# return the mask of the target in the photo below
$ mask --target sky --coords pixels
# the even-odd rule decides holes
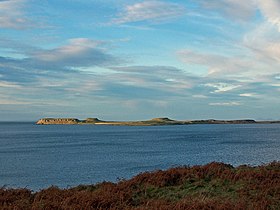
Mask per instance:
[[[45,117],[73,117],[81,119],[95,117],[106,120],[142,120],[158,117],[167,117],[180,120],[199,119],[237,119],[280,120],[280,0],[272,0],[126,0],[0,0],[0,121],[32,121]]]

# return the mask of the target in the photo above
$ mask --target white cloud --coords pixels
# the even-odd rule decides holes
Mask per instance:
[[[280,62],[280,42],[278,43],[268,43],[268,44],[264,50],[264,52],[265,54],[270,56],[273,59],[279,62]]]
[[[216,76],[220,75],[229,76],[229,75],[233,76],[254,79],[257,75],[260,79],[260,75],[273,74],[279,72],[280,64],[280,0],[250,0],[246,1],[226,0],[206,1],[208,0],[197,0],[202,6],[210,11],[219,13],[234,20],[241,20],[249,24],[243,25],[249,28],[244,34],[243,39],[238,43],[232,43],[232,47],[238,45],[242,51],[246,53],[244,57],[226,56],[215,55],[211,53],[203,53],[185,50],[179,53],[179,56],[182,61],[189,64],[204,65],[208,70],[208,75]],[[263,18],[256,18],[257,24],[247,21],[257,15],[258,10],[263,17]],[[255,28],[253,28],[253,24],[255,24]]]
[[[126,67],[119,67],[111,68],[117,72],[114,76],[119,78],[116,80],[120,83],[127,85],[132,85],[140,87],[146,87],[153,88],[167,92],[171,92],[184,93],[188,89],[193,88],[194,78],[184,72],[180,69],[174,67],[166,66],[128,66]]]
[[[239,96],[246,97],[252,97],[254,95],[251,93],[241,93],[243,94],[239,94]]]
[[[257,98],[259,97],[259,95],[255,93],[243,93],[239,94],[239,96],[244,97]]]
[[[225,16],[232,18],[230,19],[246,21],[247,20],[253,16],[256,10],[256,1],[254,0],[248,0],[244,1],[236,0],[214,0],[216,1],[210,0],[199,0],[195,1],[198,2],[205,8],[213,10],[218,12]]]
[[[239,72],[245,72],[249,70],[255,66],[254,62],[252,62],[249,60],[240,56],[226,56],[215,54],[198,52],[190,50],[181,50],[176,53],[181,61],[188,64],[192,64],[204,66],[206,67],[208,71],[208,75],[217,76],[217,75],[228,76],[236,75]]]
[[[266,22],[260,24],[253,30],[249,32],[244,35],[243,44],[246,47],[251,50],[255,56],[254,59],[259,62],[265,63],[270,67],[269,71],[273,72],[278,73],[279,66],[280,62],[280,36],[279,32],[276,27],[276,26],[270,24]]]
[[[0,81],[0,87],[3,88],[20,88],[21,86],[19,84],[11,82],[4,81]]]
[[[207,99],[208,97],[209,96],[201,95],[192,95],[193,98],[203,99]]]
[[[131,5],[126,6],[124,10],[117,18],[113,19],[112,23],[120,24],[132,22],[145,21],[159,21],[166,20],[168,19],[177,17],[182,15],[185,14],[185,8],[179,4],[163,2],[164,1],[147,1],[147,0],[142,2]]]
[[[210,106],[239,106],[242,104],[239,102],[219,102],[215,103],[209,103]]]
[[[246,21],[253,17],[256,13],[258,9],[259,10],[266,20],[268,22],[272,24],[277,26],[279,31],[280,31],[280,1],[278,0],[248,0],[244,1],[234,0],[217,0],[213,1],[205,0],[196,0],[196,2],[198,2],[205,8],[210,10],[215,11],[234,20],[241,20]]]
[[[40,52],[35,52],[33,56],[34,57],[40,60],[45,61],[49,61],[51,62],[66,59],[69,57],[73,57],[78,56],[85,53],[90,49],[96,47],[98,43],[93,41],[89,39],[82,38],[78,38],[76,39],[72,39],[68,40],[69,44],[56,48],[52,50],[43,50]]]
[[[255,70],[255,76],[257,72],[259,75],[263,74],[274,74],[279,73],[280,63],[280,4],[280,0],[257,0],[258,9],[265,19],[257,24],[255,28],[245,34],[242,42],[243,46],[251,51],[251,59],[260,66],[262,65],[261,69]],[[251,69],[254,70],[254,68]]]
[[[0,28],[8,28],[19,29],[23,29],[30,26],[30,23],[26,17],[24,11],[24,7],[26,0],[8,0],[4,1],[0,1]]]
[[[271,86],[278,87],[280,87],[280,84],[276,83],[275,84],[271,84]]]
[[[230,91],[237,88],[241,87],[241,85],[235,85],[224,83],[209,83],[204,85],[207,87],[212,87],[216,89],[213,93],[218,93]]]
[[[117,59],[112,56],[105,51],[101,46],[103,42],[101,41],[97,41],[85,38],[77,38],[68,40],[69,44],[48,50],[38,50],[31,54],[32,59],[38,62],[45,62],[49,64],[56,65],[60,67],[84,67],[91,66],[108,65],[117,63]]]
[[[259,8],[263,15],[269,23],[270,23],[277,26],[280,33],[280,1],[278,0],[258,0],[258,2]]]
[[[237,65],[238,68],[247,66],[250,71],[264,71],[275,72],[278,67],[274,65],[280,62],[280,34],[279,36],[280,28],[280,0],[250,0],[246,1],[226,0],[206,1],[208,0],[198,0],[201,6],[210,10],[218,12],[233,19],[247,20],[255,15],[258,10],[263,15],[263,20],[259,20],[259,22],[254,29],[246,33],[244,37],[243,46],[249,48],[254,55],[250,57],[251,64],[256,63],[260,68],[256,70],[256,66],[248,65],[241,60],[224,58],[224,61],[218,62],[223,64],[226,63],[226,67]],[[223,58],[211,55],[211,57],[203,55],[204,59],[212,60],[212,67],[215,60],[221,60]],[[220,70],[222,65],[219,66],[216,64],[212,71],[216,72]],[[252,25],[247,25],[251,28]],[[220,71],[225,73],[225,70]]]

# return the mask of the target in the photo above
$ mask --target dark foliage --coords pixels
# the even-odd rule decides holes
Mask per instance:
[[[235,210],[248,209],[262,210],[269,209],[280,209],[280,162],[273,162],[267,165],[255,167],[245,166],[240,166],[235,168],[226,164],[213,162],[204,166],[182,167],[174,168],[164,171],[145,172],[136,176],[129,180],[122,180],[117,183],[104,182],[96,185],[83,186],[79,186],[69,189],[60,189],[53,186],[35,193],[27,189],[14,189],[0,188],[0,209],[24,209],[90,209],[161,209],[206,209],[237,209]]]

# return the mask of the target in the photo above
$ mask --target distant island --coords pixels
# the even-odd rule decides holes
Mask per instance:
[[[102,125],[107,125],[128,126],[149,126],[170,125],[180,125],[201,124],[246,124],[263,123],[267,124],[274,123],[280,123],[280,121],[256,121],[251,119],[231,120],[217,120],[213,119],[203,120],[184,120],[186,121],[173,120],[166,117],[162,117],[164,118],[154,118],[150,120],[138,121],[108,121],[100,120],[97,118],[88,118],[84,120],[80,120],[75,118],[43,118],[37,121],[36,124],[41,125],[65,124],[69,125],[78,124],[85,125],[83,124]]]

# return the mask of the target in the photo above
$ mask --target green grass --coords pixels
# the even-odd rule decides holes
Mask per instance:
[[[228,180],[216,179],[212,180],[206,179],[202,180],[196,179],[198,180],[188,180],[181,185],[177,186],[169,186],[163,187],[149,186],[140,188],[140,191],[134,194],[133,198],[136,201],[142,200],[157,199],[162,199],[167,200],[171,202],[175,202],[180,200],[186,196],[193,197],[203,196],[211,198],[217,197],[229,199],[233,201],[238,201],[238,191],[244,187],[244,183],[238,182],[233,183]]]

